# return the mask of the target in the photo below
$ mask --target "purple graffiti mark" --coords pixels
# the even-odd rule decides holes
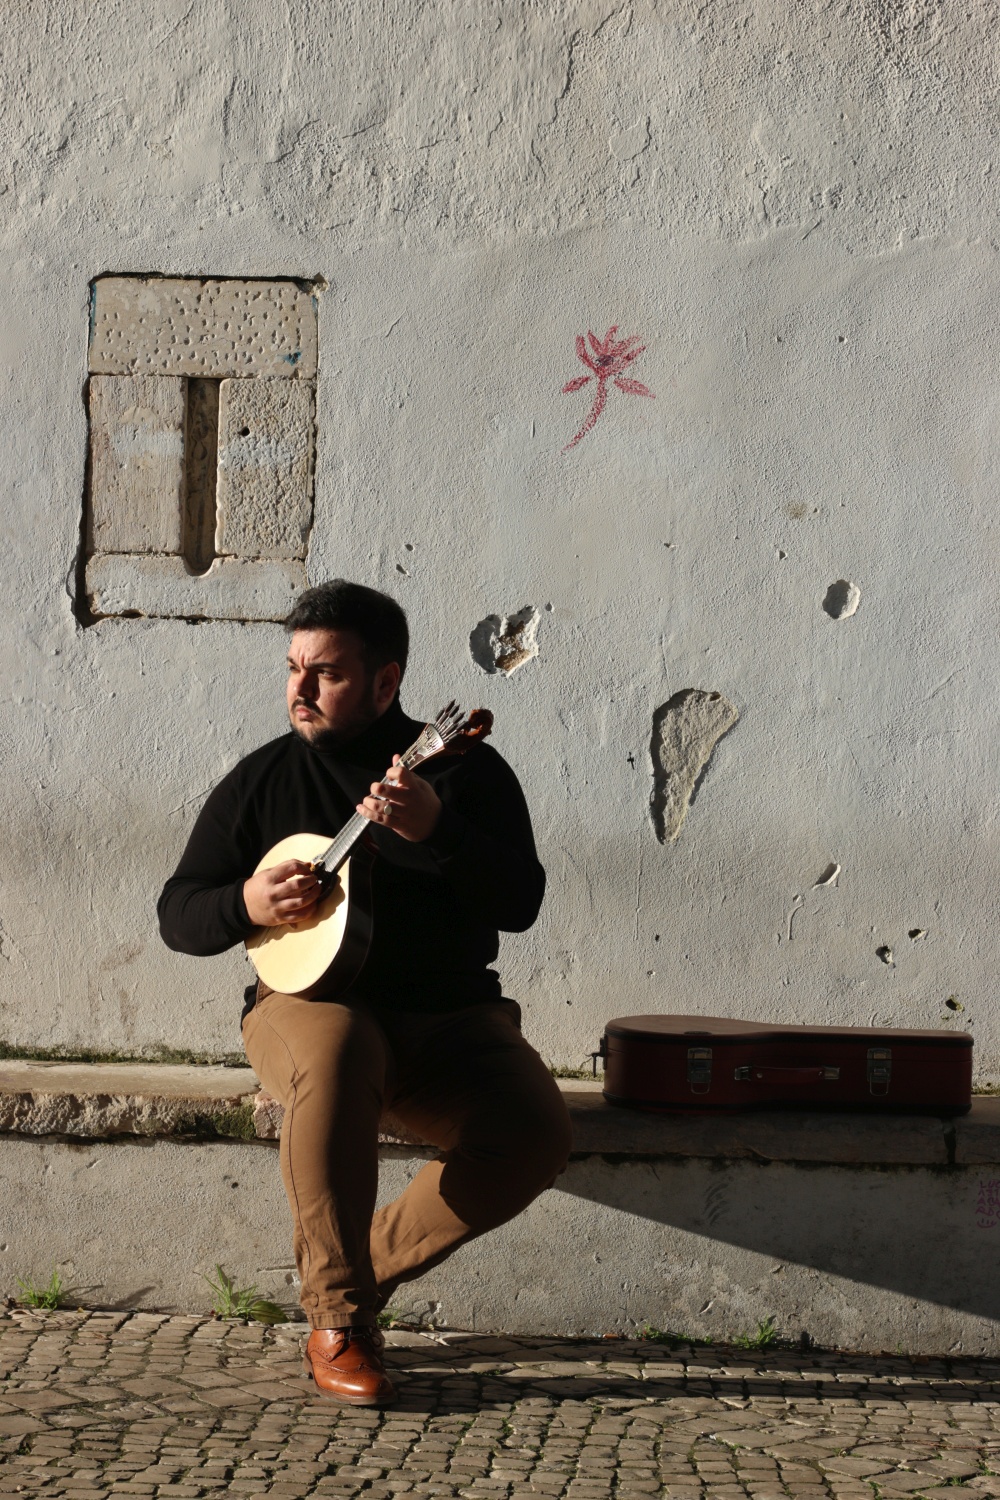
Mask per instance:
[[[976,1208],[976,1219],[979,1227],[985,1229],[993,1229],[1000,1221],[1000,1179],[980,1179]]]
[[[614,325],[607,332],[603,341],[598,339],[592,331],[576,337],[576,351],[579,359],[592,373],[572,379],[563,388],[563,393],[572,393],[581,389],[596,377],[597,384],[594,400],[580,429],[561,452],[568,452],[593,428],[606,405],[609,381],[626,394],[655,399],[655,394],[644,385],[633,379],[623,377],[622,373],[648,346],[638,345],[639,335],[616,341],[618,325]],[[591,347],[588,352],[587,339]]]

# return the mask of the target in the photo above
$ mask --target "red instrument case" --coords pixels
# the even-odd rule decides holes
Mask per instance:
[[[611,1104],[663,1112],[698,1110],[741,1111],[757,1109],[850,1110],[958,1115],[971,1108],[973,1042],[969,1034],[945,1031],[764,1024],[699,1016],[651,1015],[609,1021],[597,1056],[604,1060],[604,1096]]]

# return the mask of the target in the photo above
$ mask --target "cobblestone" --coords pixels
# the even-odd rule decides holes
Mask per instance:
[[[386,1337],[402,1399],[384,1412],[339,1407],[317,1395],[301,1374],[302,1326],[265,1328],[192,1317],[79,1311],[44,1315],[18,1310],[0,1316],[0,1494],[107,1500],[116,1495],[186,1500],[225,1496],[391,1500],[395,1496],[452,1500],[597,1500],[601,1497],[679,1500],[989,1500],[1000,1495],[1000,1362],[673,1348],[649,1342],[519,1339],[393,1330]]]

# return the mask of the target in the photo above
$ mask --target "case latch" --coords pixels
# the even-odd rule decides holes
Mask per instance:
[[[883,1096],[888,1093],[891,1076],[891,1048],[869,1048],[867,1055],[867,1077],[870,1093],[874,1096]]]
[[[690,1047],[687,1052],[687,1078],[693,1094],[705,1094],[710,1090],[712,1073],[712,1049],[705,1047]]]

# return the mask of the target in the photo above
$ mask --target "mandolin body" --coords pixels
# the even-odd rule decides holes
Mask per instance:
[[[296,924],[260,928],[246,940],[246,949],[260,979],[272,990],[311,999],[334,999],[350,987],[364,964],[371,941],[371,857],[365,845],[360,843],[332,877],[333,885],[308,919]],[[263,856],[254,874],[291,859],[313,863],[331,846],[329,837],[302,832],[281,840]]]

